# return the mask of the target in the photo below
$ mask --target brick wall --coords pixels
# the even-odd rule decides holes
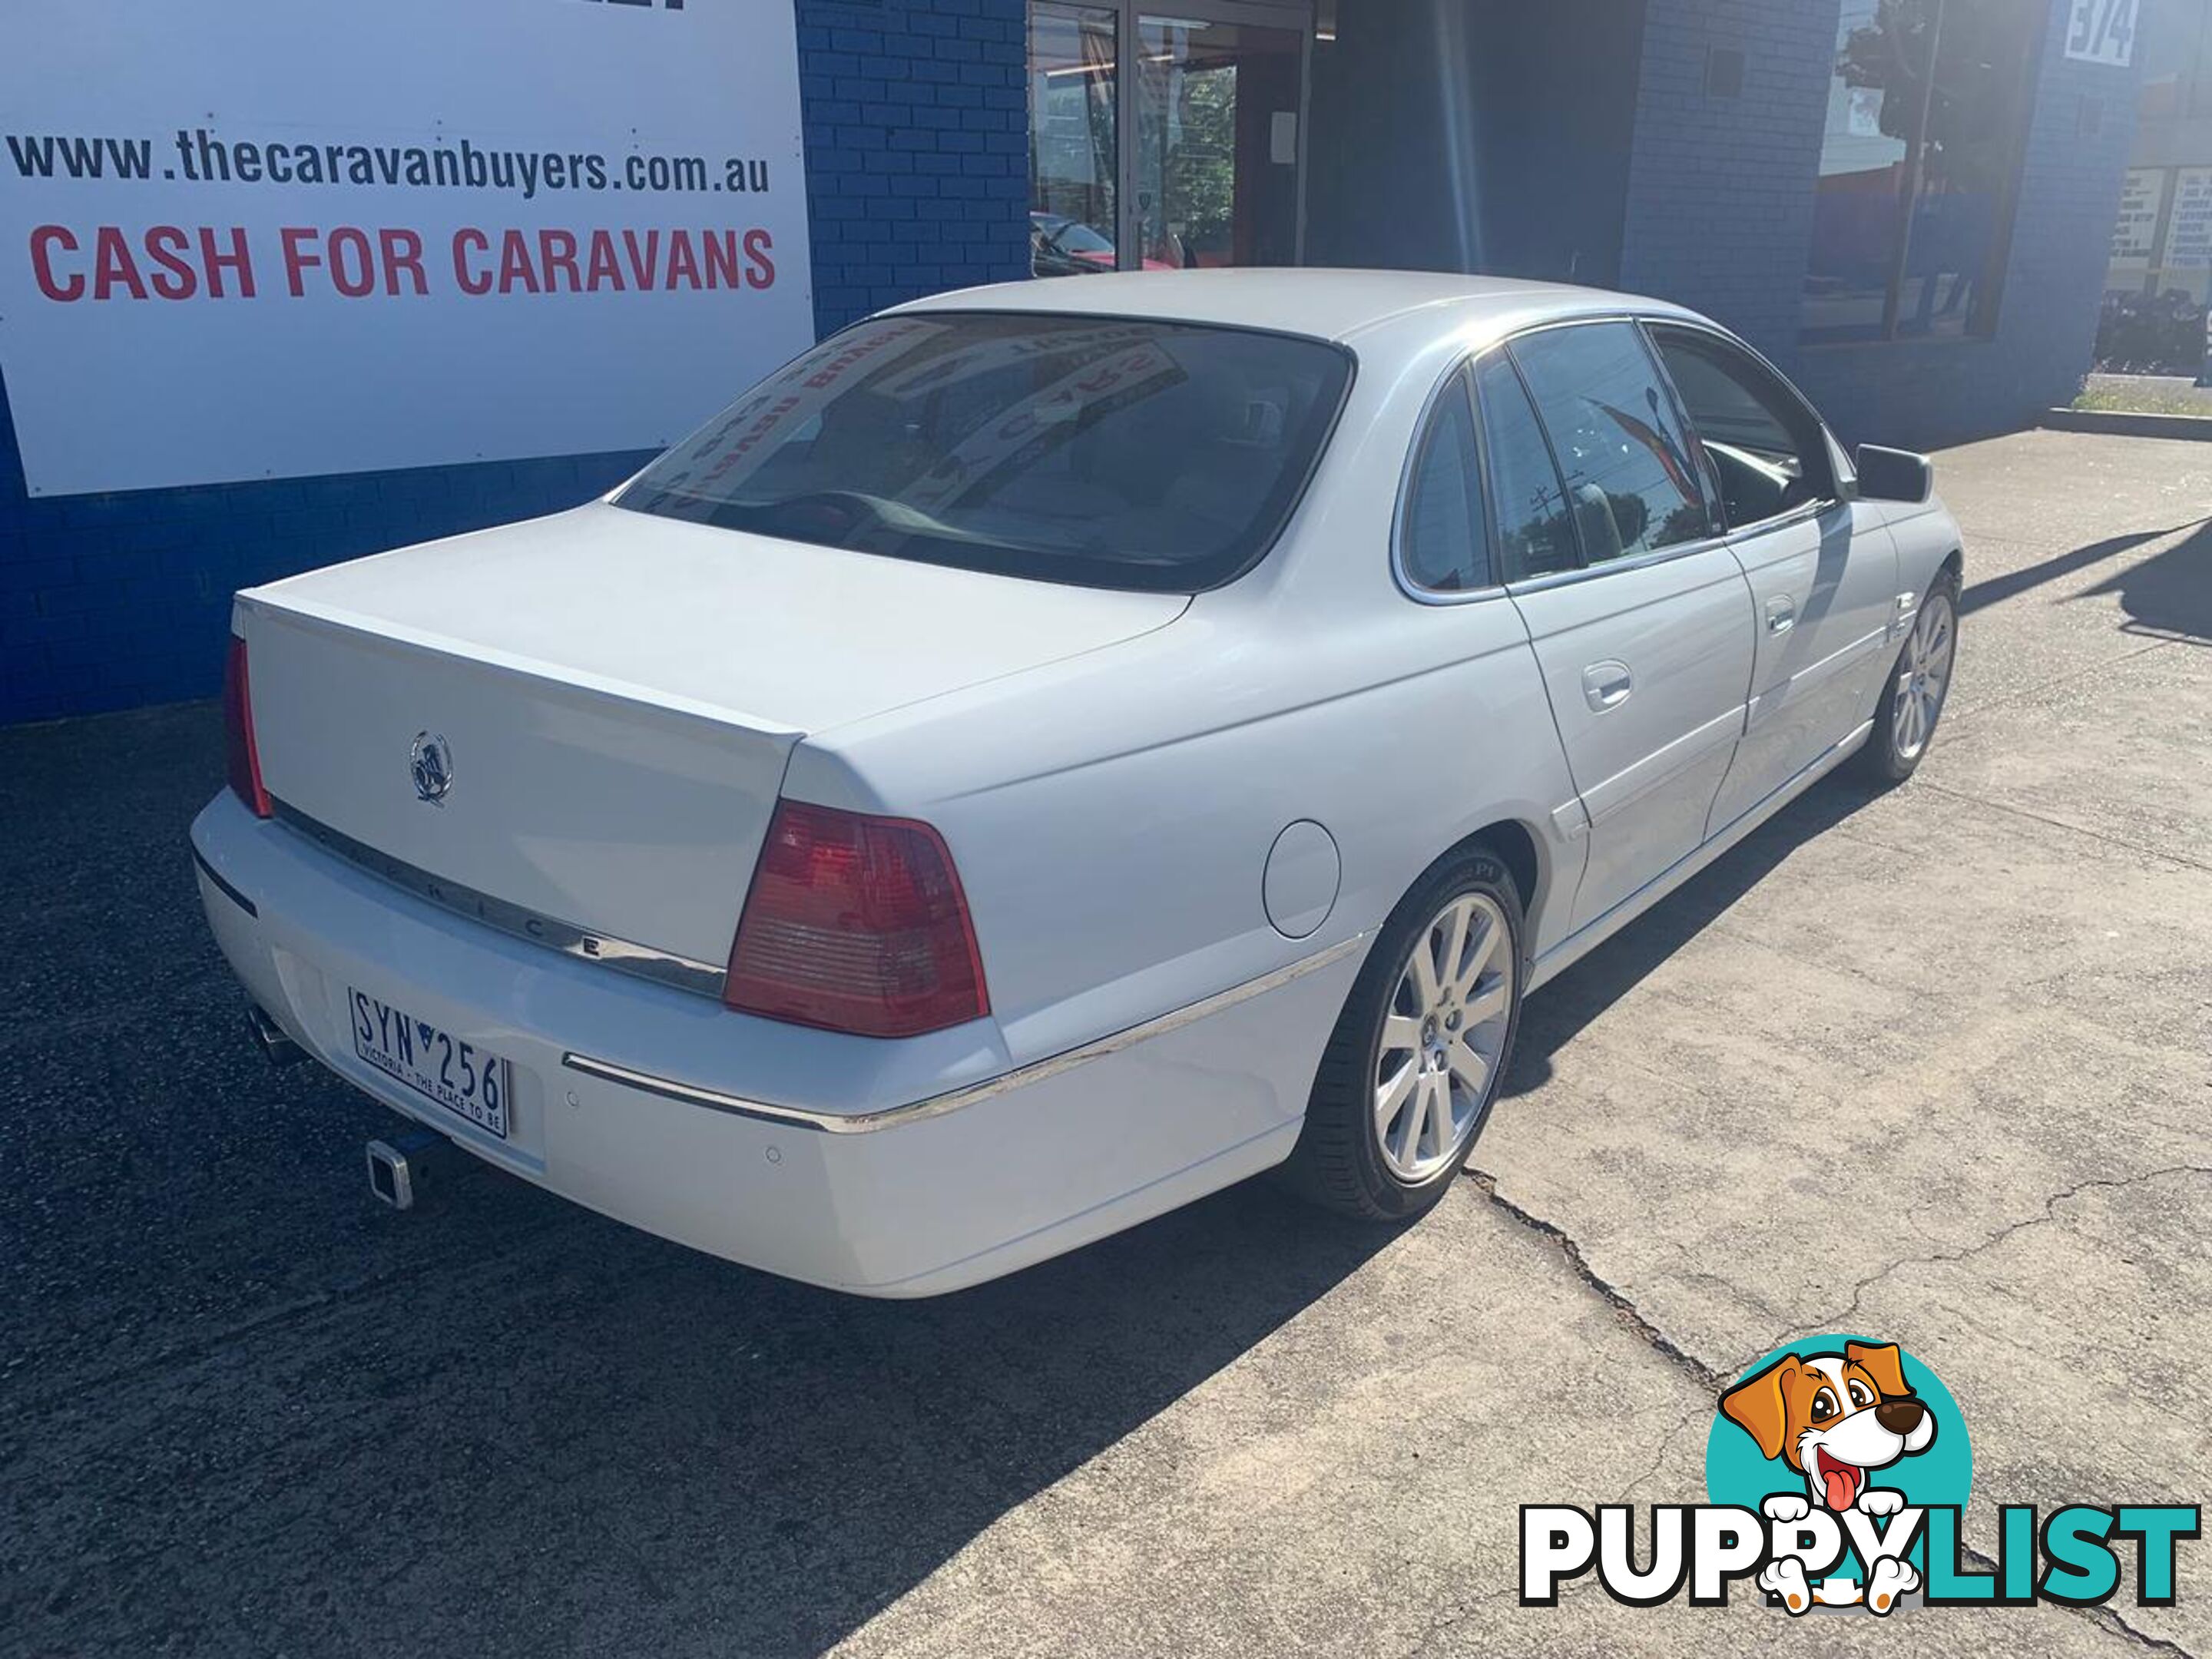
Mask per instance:
[[[602,491],[647,459],[642,453],[586,456],[35,501],[26,496],[12,419],[0,397],[0,724],[204,696],[215,690],[233,590],[381,549],[562,508]],[[1023,276],[1027,268],[1024,0],[885,0],[872,6],[797,0],[802,116],[806,151],[817,328],[824,333],[885,304],[946,288]]]
[[[2003,295],[1994,338],[1800,348],[1797,314],[1813,232],[1814,193],[1838,14],[1838,0],[1648,0],[1645,50],[1625,228],[1622,287],[1675,299],[1716,316],[1773,356],[1814,396],[1844,438],[1929,447],[2031,424],[2042,409],[2070,400],[2088,366],[2110,235],[2133,128],[2137,69],[2119,71],[2064,58],[2065,0],[2048,0]],[[1714,46],[1742,51],[1746,67],[1739,97],[1707,96],[1708,54]]]
[[[945,289],[1028,276],[1025,0],[893,0],[872,8],[799,0],[799,48],[817,324],[824,332],[892,303]]]
[[[1798,304],[1813,229],[1814,194],[1839,9],[1838,0],[1647,0],[1643,67],[1631,161],[1620,280],[1623,289],[1675,299],[1712,314],[1778,359],[1795,349]],[[1708,96],[1705,87],[1708,60],[1715,48],[1743,53],[1741,90],[1733,97]]]

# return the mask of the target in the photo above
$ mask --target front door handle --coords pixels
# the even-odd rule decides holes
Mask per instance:
[[[1627,700],[1632,690],[1632,677],[1627,665],[1617,660],[1608,659],[1588,665],[1583,672],[1583,685],[1587,703],[1594,712],[1604,712]]]
[[[1765,605],[1766,629],[1770,634],[1778,635],[1788,633],[1794,626],[1796,612],[1793,600],[1786,595],[1770,598]]]

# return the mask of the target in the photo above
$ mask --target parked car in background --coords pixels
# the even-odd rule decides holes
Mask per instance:
[[[1305,270],[1183,272],[975,289],[902,306],[824,341],[603,500],[562,514],[337,566],[238,595],[228,696],[231,782],[192,827],[203,902],[264,1035],[514,1175],[637,1226],[775,1273],[869,1295],[927,1296],[1018,1269],[1273,1167],[1339,1210],[1397,1220],[1431,1205],[1462,1164],[1495,1102],[1525,998],[1844,761],[1894,782],[1926,755],[1954,663],[1961,548],[1922,458],[1869,447],[1849,458],[1787,380],[1723,329],[1677,306],[1591,290],[1462,276]]]
[[[1116,251],[1113,240],[1095,228],[1073,218],[1033,211],[1030,215],[1031,271],[1036,276],[1095,274],[1113,271],[1116,265]],[[1148,254],[1140,263],[1145,270],[1164,270],[1180,268],[1168,261]]]

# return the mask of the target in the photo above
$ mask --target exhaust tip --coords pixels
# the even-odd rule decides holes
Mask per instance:
[[[273,1066],[288,1066],[307,1058],[306,1051],[289,1036],[271,1016],[258,1005],[250,1005],[246,1015],[249,1029],[258,1046]]]

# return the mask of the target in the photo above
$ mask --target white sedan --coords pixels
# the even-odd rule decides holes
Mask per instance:
[[[1786,380],[1724,330],[1676,306],[1593,290],[1452,276],[1297,270],[1133,274],[949,294],[871,318],[809,351],[602,501],[556,516],[338,565],[239,594],[231,648],[229,783],[191,831],[203,903],[272,1053],[307,1055],[478,1157],[615,1218],[769,1272],[872,1296],[928,1296],[1005,1274],[1277,1165],[1327,1204],[1376,1219],[1419,1213],[1466,1160],[1509,1064],[1521,1000],[1847,758],[1890,782],[1916,768],[1942,711],[1956,634],[1960,539],[1917,455],[1840,447]]]

